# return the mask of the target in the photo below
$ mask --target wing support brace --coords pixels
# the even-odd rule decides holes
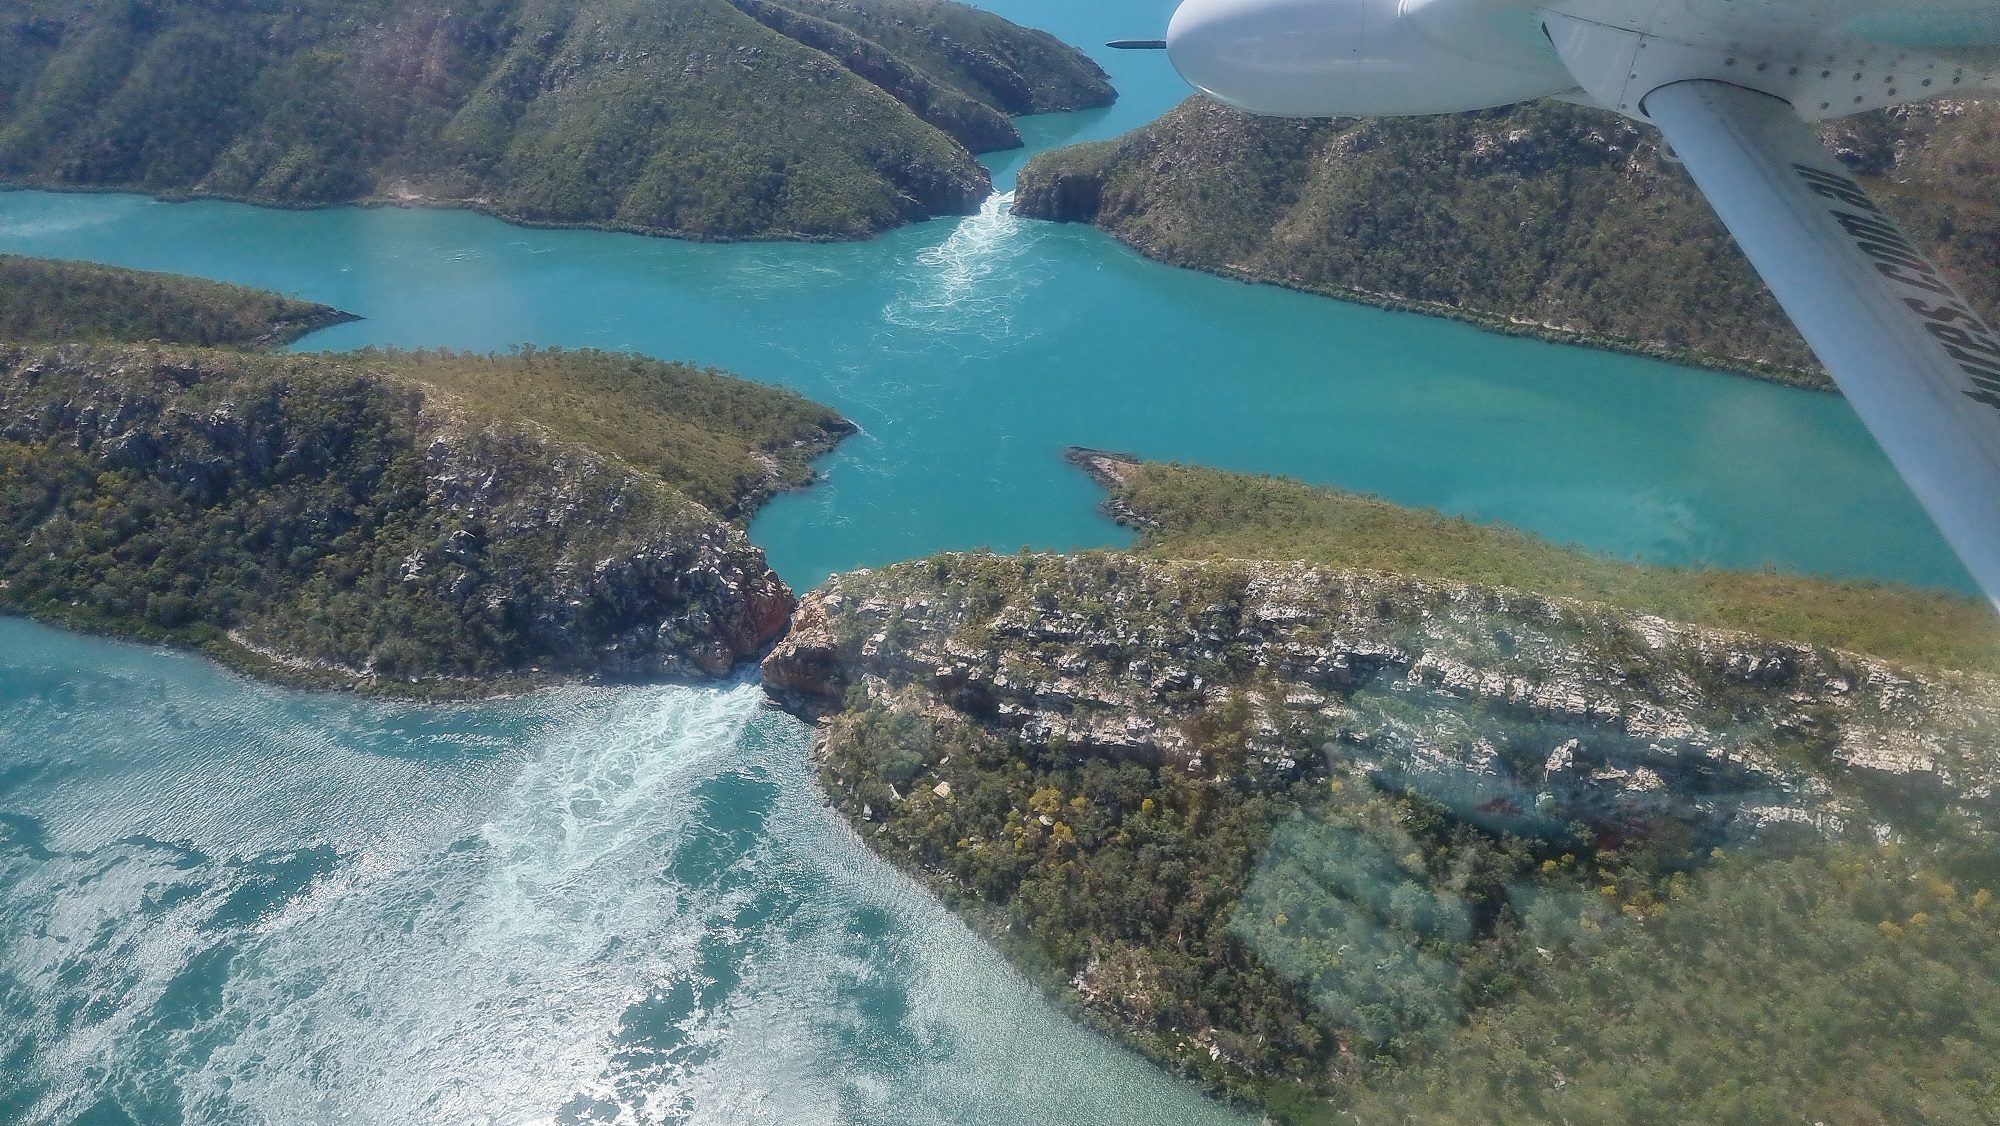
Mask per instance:
[[[1642,111],[1659,129],[1873,435],[1990,599],[2000,606],[2000,339],[1826,150],[1788,102],[1721,81],[1698,79],[1666,84],[1644,95]]]

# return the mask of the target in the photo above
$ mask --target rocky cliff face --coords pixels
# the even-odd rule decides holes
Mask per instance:
[[[425,504],[435,514],[436,546],[405,555],[402,584],[466,613],[501,612],[525,625],[522,642],[545,668],[625,679],[726,675],[741,662],[756,657],[783,632],[794,606],[793,594],[739,528],[684,500],[647,497],[651,484],[610,459],[489,424],[473,429],[448,412],[423,411],[418,421],[428,481]],[[492,548],[507,539],[543,543],[547,550],[530,559],[502,559]],[[588,526],[606,519],[614,522],[612,532]]]
[[[1106,229],[1115,229],[1106,214],[1104,196],[1109,178],[1110,166],[1079,151],[1059,151],[1069,159],[1046,161],[1031,161],[1018,180],[1013,205],[1013,213],[1020,216],[1062,223],[1097,223],[1104,217]],[[1125,238],[1128,244],[1147,249],[1134,238]],[[1091,156],[1104,156],[1104,150],[1098,149]]]
[[[1993,795],[2000,684],[1985,676],[1909,671],[1853,655],[1675,624],[1602,606],[1458,584],[1272,563],[1169,563],[1118,556],[953,557],[838,577],[803,600],[794,630],[763,663],[773,696],[800,714],[822,715],[862,701],[1015,739],[1029,750],[1159,764],[1194,775],[1232,773],[1279,782],[1355,767],[1397,790],[1421,793],[1471,822],[1514,833],[1551,833],[1574,821],[1625,833],[1671,822],[1715,844],[1798,823],[1832,831],[1892,816],[1870,799],[1890,790],[1909,800],[1985,803]],[[1245,709],[1241,758],[1220,766],[1202,746],[1213,717],[1235,704]]]
[[[1923,847],[1933,832],[1976,832],[1995,815],[2000,679],[1912,670],[1842,652],[1680,624],[1610,607],[1464,583],[1273,562],[1176,562],[1112,553],[1076,555],[954,555],[839,576],[802,600],[792,632],[763,662],[767,690],[786,707],[822,721],[816,750],[823,790],[869,843],[954,905],[1056,999],[1172,1069],[1284,1115],[1423,1058],[1450,1042],[1467,1014],[1557,985],[1608,936],[1682,916],[1688,887],[1737,857]]]
[[[758,653],[784,628],[794,597],[739,528],[632,466],[518,425],[479,417],[374,363],[310,356],[251,356],[194,349],[0,348],[0,510],[9,525],[0,548],[0,598],[16,610],[113,629],[218,644],[269,673],[376,688],[469,693],[553,675],[614,677],[719,676]]]

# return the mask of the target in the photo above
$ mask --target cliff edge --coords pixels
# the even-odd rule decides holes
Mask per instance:
[[[1754,1026],[1871,1027],[1910,1011],[2000,1013],[2000,987],[1959,992],[1986,928],[2000,921],[1988,889],[2000,774],[2000,682],[1992,611],[1965,597],[1768,574],[1672,571],[1592,558],[1510,531],[1286,482],[1071,450],[1143,536],[1136,552],[954,554],[837,576],[802,599],[791,632],[763,661],[767,693],[816,724],[821,787],[867,843],[933,889],[1059,1003],[1175,1070],[1286,1122],[1321,1122],[1342,1107],[1367,1107],[1364,1120],[1476,1121],[1498,1096],[1530,1120],[1615,1121],[1646,1105],[1669,1117],[1708,1121],[1739,1105],[1850,1106],[1881,1098],[1932,1053],[1930,1035],[1826,1036],[1751,1048],[1714,1030]],[[1926,1106],[1972,1106],[1992,1068],[1976,1067],[1925,1087]],[[1665,1095],[1644,1077],[1664,1036],[1684,1082]],[[1896,985],[1866,999],[1812,985],[1851,974]],[[1783,1054],[1784,1066],[1737,1067],[1744,1052]],[[1503,576],[1597,595],[1536,594]],[[1711,624],[1672,620],[1643,606],[1700,614]],[[1477,1091],[1457,1096],[1459,1072],[1483,1076]],[[1693,1031],[1670,1015],[1704,1013]]]

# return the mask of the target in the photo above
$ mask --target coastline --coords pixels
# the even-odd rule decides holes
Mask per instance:
[[[477,526],[489,520],[527,532],[572,522],[590,497],[611,505],[596,512],[599,543],[576,560],[547,559],[524,570],[518,557],[491,569],[473,562],[433,600],[445,608],[481,583],[499,583],[485,596],[521,605],[518,628],[542,638],[546,652],[524,651],[528,660],[462,668],[389,659],[378,668],[374,649],[318,652],[255,639],[257,615],[155,617],[71,589],[55,598],[0,580],[0,614],[96,636],[193,651],[236,673],[285,687],[419,701],[452,702],[486,699],[561,684],[698,683],[741,675],[782,638],[797,598],[743,531],[750,517],[779,492],[807,488],[821,477],[809,462],[831,451],[857,428],[831,412],[744,451],[757,472],[736,478],[728,492],[704,505],[674,482],[633,466],[619,449],[575,444],[533,421],[518,423],[518,446],[501,433],[497,446],[481,419],[460,417],[451,388],[405,372],[376,372],[372,377],[385,394],[428,400],[444,420],[416,431],[429,504]],[[509,450],[555,476],[523,493],[467,494],[465,482],[506,477]],[[104,443],[159,458],[170,441],[140,427],[113,436],[89,435],[88,449]],[[422,621],[391,617],[378,622],[377,645],[428,636]],[[404,559],[404,584],[436,567],[463,561],[458,548],[434,548],[439,556]],[[619,490],[664,490],[663,508],[637,504]],[[223,575],[211,581],[208,593],[241,600],[245,591]],[[255,435],[227,432],[252,461],[263,447]],[[196,357],[270,356],[266,353],[189,348]],[[311,325],[357,319],[336,310],[314,310]],[[296,355],[302,363],[340,362],[341,353]],[[476,560],[485,560],[480,535],[461,528],[455,536],[473,538]],[[111,363],[124,356],[115,345],[99,345]],[[114,387],[126,374],[120,367],[104,378]],[[302,387],[313,388],[309,367],[299,373]],[[150,358],[144,344],[122,346]],[[449,611],[479,617],[471,605]],[[253,410],[246,416],[281,425]]]
[[[252,343],[253,348],[271,351],[286,347],[324,329],[365,319],[360,315],[328,306],[327,311],[301,321],[274,326],[273,330]]]
[[[965,552],[839,576],[802,600],[797,630],[766,664],[765,691],[782,710],[817,723],[812,755],[818,791],[872,850],[930,890],[1065,1013],[1234,1106],[1278,1112],[1365,1093],[1353,1062],[1386,1059],[1377,1034],[1293,993],[1284,912],[1243,915],[1243,902],[1287,906],[1266,865],[1246,860],[1299,824],[1374,833],[1403,885],[1437,889],[1479,859],[1497,885],[1599,904],[1604,922],[1652,916],[1685,863],[1705,864],[1725,848],[1812,847],[1849,829],[1907,830],[1880,786],[1979,799],[1989,769],[1976,740],[2000,699],[1993,674],[1921,669],[1842,648],[1660,618],[1641,609],[1497,586],[1277,560]],[[1537,949],[1506,927],[1439,941],[1458,964],[1494,966]],[[1223,916],[1143,892],[1158,872],[1225,906]],[[1127,461],[1079,450],[1071,457],[1113,477]],[[1114,902],[1102,911],[1064,892],[1096,888]],[[1411,1041],[1440,1027],[1413,1008]],[[1794,738],[1813,723],[1824,725],[1824,745]],[[1493,749],[1508,740],[1533,751],[1511,759]],[[1204,988],[1159,993],[1191,973]],[[1300,1028],[1295,1044],[1263,1036]]]
[[[905,850],[878,846],[869,838],[883,834],[888,826],[860,816],[827,788],[828,724],[839,721],[837,714],[815,720],[803,718],[767,695],[763,707],[788,715],[806,729],[810,741],[808,759],[811,788],[824,806],[871,857],[890,866],[937,900],[951,916],[999,955],[1006,968],[1017,974],[1047,1002],[1082,1029],[1118,1051],[1130,1053],[1161,1072],[1189,1085],[1216,1105],[1251,1115],[1266,1110],[1273,1095],[1281,1096],[1288,1090],[1284,1081],[1267,1079],[1246,1090],[1213,1087],[1188,1068],[1165,1041],[1134,1030],[1111,1014],[1091,1005],[1010,913],[981,898],[942,866],[927,864]]]
[[[600,231],[707,244],[733,244],[778,243],[831,244],[867,242],[904,227],[940,218],[975,215],[993,193],[989,174],[986,191],[962,211],[943,211],[851,236],[794,232],[768,232],[741,236],[652,227],[627,223],[534,219],[511,214],[479,199],[446,199],[416,195],[374,195],[347,200],[320,202],[289,201],[194,189],[151,189],[138,185],[82,185],[0,181],[0,193],[17,192],[87,195],[128,195],[168,204],[211,202],[233,203],[279,211],[312,212],[352,208],[371,210],[396,209],[470,212],[526,229]]]
[[[1323,285],[1263,276],[1242,268],[1181,259],[1162,253],[1124,233],[1090,221],[1027,215],[1022,217],[1053,223],[1083,222],[1150,261],[1175,268],[1187,269],[1247,285],[1266,286],[1390,311],[1411,313],[1468,324],[1486,332],[1639,357],[1816,392],[1839,394],[1836,385],[1821,371],[1671,347],[1542,322],[1523,320],[1503,313],[1445,305],[1371,291]]]

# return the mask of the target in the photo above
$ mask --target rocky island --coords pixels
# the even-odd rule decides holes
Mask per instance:
[[[1488,1121],[1495,1106],[1572,1121],[1725,1120],[1740,1105],[1780,1105],[1833,1118],[1881,1096],[1899,1064],[1927,1068],[1928,1033],[1843,1038],[1854,1023],[1964,1008],[1972,1021],[2000,1017],[1993,971],[1900,982],[1893,994],[1852,998],[1813,982],[1912,962],[1944,976],[1978,965],[1995,923],[1991,853],[2000,715],[2000,636],[1990,610],[1968,598],[1770,575],[1669,571],[1589,558],[1510,531],[1285,482],[1074,451],[1144,535],[1136,553],[952,555],[838,576],[802,600],[792,631],[763,663],[768,693],[821,725],[816,748],[824,791],[870,844],[926,882],[1071,1009],[1173,1068],[1289,1121]],[[1783,1050],[1689,1032],[1759,1024],[1825,1026],[1781,1074],[1742,1061]],[[1770,946],[1782,921],[1752,905],[1779,894],[1816,897],[1810,925]],[[1991,1061],[1926,1093],[1932,1108],[1975,1106]],[[1509,582],[1561,564],[1594,598],[1530,592]],[[1635,1070],[1670,1028],[1676,1048]],[[1635,960],[1671,977],[1632,975]]]
[[[1611,113],[1550,101],[1445,117],[1304,122],[1251,117],[1204,99],[1191,99],[1158,121],[1117,139],[1038,155],[1020,174],[1013,212],[1028,217],[1094,223],[1152,258],[1236,278],[1461,319],[1492,329],[1625,350],[1817,387],[1832,386],[1754,272],[1655,134]],[[2000,107],[1979,101],[1946,101],[1837,120],[1822,127],[1829,143],[1971,298],[1989,309],[2000,308]]]
[[[6,315],[17,344],[0,342],[0,608],[65,624],[198,646],[237,667],[293,682],[423,696],[476,696],[556,679],[722,675],[761,652],[784,627],[794,596],[747,540],[741,522],[773,491],[810,481],[809,459],[853,430],[850,424],[798,395],[685,365],[601,352],[273,354],[171,343],[188,337],[268,340],[333,313],[250,291],[89,267],[0,262],[54,281]],[[101,311],[90,299],[112,285],[155,294],[144,344],[112,342],[133,318]]]
[[[528,224],[598,227],[706,239],[863,237],[909,221],[975,210],[991,184],[972,154],[1021,144],[1008,115],[1107,105],[1116,97],[1095,63],[1052,37],[949,0],[881,0],[863,6],[826,0],[512,0],[486,5],[329,0],[223,9],[179,0],[126,7],[29,0],[0,12],[0,184],[57,188],[124,190],[292,206],[381,203],[467,207]]]

